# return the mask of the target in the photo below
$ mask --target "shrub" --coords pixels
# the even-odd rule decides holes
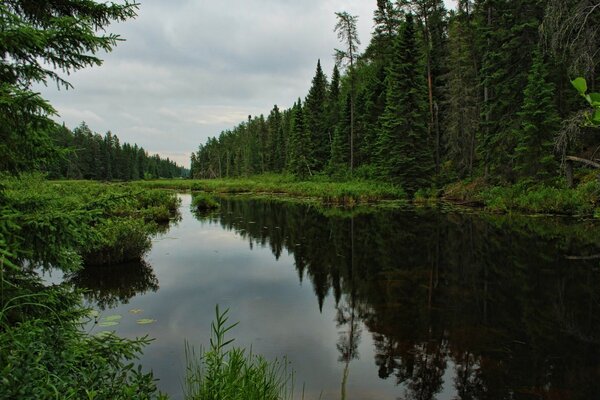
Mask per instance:
[[[192,200],[192,206],[195,210],[199,211],[203,211],[214,210],[220,208],[220,203],[211,196],[205,193],[194,193]]]

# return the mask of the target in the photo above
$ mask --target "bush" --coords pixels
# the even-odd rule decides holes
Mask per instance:
[[[0,284],[15,288],[11,283],[19,282],[17,293],[12,292],[11,300],[0,305],[0,399],[48,399],[52,398],[91,399],[141,399],[164,398],[157,390],[152,373],[144,373],[132,363],[149,341],[145,338],[133,340],[123,339],[111,334],[100,336],[90,336],[81,331],[81,320],[86,318],[87,310],[80,307],[81,294],[64,287],[45,288],[34,278],[27,278],[25,283],[22,275],[17,280],[5,281],[6,275]]]
[[[214,210],[220,208],[220,203],[211,196],[205,193],[193,193],[192,202],[192,206],[195,210],[200,211],[205,211]]]
[[[95,226],[95,230],[98,234],[98,239],[95,243],[88,244],[81,250],[85,264],[92,265],[117,264],[131,261],[140,260],[151,247],[150,235],[154,228],[154,224],[148,224],[142,220],[128,219],[114,219],[103,220],[99,225]]]

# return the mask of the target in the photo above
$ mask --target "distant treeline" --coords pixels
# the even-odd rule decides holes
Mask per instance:
[[[255,116],[209,140],[192,155],[192,176],[203,178],[232,177],[274,171],[291,173],[302,178],[321,173],[383,179],[400,184],[409,192],[471,177],[482,177],[493,183],[511,183],[522,180],[537,182],[556,182],[560,174],[561,156],[572,155],[593,159],[600,142],[597,129],[582,128],[582,119],[575,115],[586,106],[569,81],[577,76],[585,76],[591,90],[599,86],[597,67],[600,57],[600,8],[585,0],[494,0],[458,1],[456,10],[448,11],[441,0],[424,1],[408,0],[391,1],[379,0],[375,11],[373,35],[364,52],[358,53],[359,39],[356,35],[356,17],[340,12],[335,29],[342,42],[342,51],[336,50],[341,71],[336,67],[328,79],[318,63],[309,93],[285,111],[274,107],[268,116]]]
[[[50,178],[57,179],[123,180],[188,177],[190,171],[180,166],[168,158],[163,159],[156,155],[149,155],[142,147],[125,143],[121,144],[118,137],[109,131],[104,136],[93,132],[84,122],[72,131],[65,126],[56,126],[52,135],[55,144],[61,151],[60,155],[49,160],[43,168]]]

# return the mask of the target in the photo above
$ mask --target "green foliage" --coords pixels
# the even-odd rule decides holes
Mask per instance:
[[[554,85],[548,82],[546,66],[541,50],[537,49],[534,53],[532,66],[529,73],[527,86],[524,91],[524,103],[518,114],[520,125],[515,134],[517,143],[514,152],[514,168],[520,178],[528,177],[540,181],[548,180],[555,177],[558,167],[557,162],[553,154],[554,146],[553,138],[559,127],[560,119],[556,110],[555,101]]]
[[[524,182],[507,187],[493,187],[481,193],[481,197],[487,209],[494,211],[509,212],[515,211],[519,212],[576,215],[592,215],[597,206],[600,195],[600,184],[596,181],[591,181],[573,189],[562,187],[549,186],[542,184],[532,184]]]
[[[313,174],[314,160],[313,155],[311,152],[311,146],[309,133],[306,128],[303,107],[299,98],[293,109],[292,120],[292,127],[290,132],[289,147],[288,170],[299,178],[303,179]]]
[[[163,159],[156,155],[149,155],[143,148],[127,143],[121,144],[118,137],[109,131],[103,136],[94,132],[83,122],[72,131],[64,126],[58,126],[49,133],[54,145],[65,153],[60,157],[49,161],[38,170],[47,171],[50,179],[64,179],[121,180],[127,181],[129,180],[184,177],[188,172],[168,158]]]
[[[121,38],[117,35],[104,32],[113,21],[122,21],[135,17],[138,5],[127,1],[123,4],[108,3],[104,4],[86,0],[78,0],[34,2],[23,0],[11,0],[0,3],[0,144],[0,168],[14,172],[38,168],[56,154],[56,150],[50,140],[49,132],[55,125],[48,117],[56,113],[49,103],[29,89],[33,82],[46,83],[50,80],[67,88],[71,86],[56,71],[68,73],[90,66],[100,65],[102,61],[95,55],[101,51],[111,51]]]
[[[593,92],[588,94],[588,87],[587,83],[585,79],[580,77],[572,81],[571,82],[580,95],[585,99],[591,108],[591,110],[585,113],[586,125],[594,127],[600,127],[600,93]]]
[[[304,116],[309,137],[311,157],[314,161],[313,171],[321,171],[327,163],[329,156],[329,143],[327,121],[327,80],[322,70],[320,60],[318,60],[315,76],[313,78],[311,87],[305,101],[305,111]]]
[[[162,180],[137,182],[130,185],[142,188],[162,188],[182,190],[189,190],[229,194],[250,193],[256,195],[264,194],[271,195],[284,195],[299,198],[317,199],[323,202],[344,204],[348,200],[354,204],[384,200],[404,200],[406,195],[402,188],[396,185],[375,180],[363,180],[357,179],[342,181],[333,181],[328,177],[321,175],[314,176],[311,180],[299,181],[294,176],[286,175],[267,174],[249,178],[231,179],[187,180]]]
[[[153,231],[153,226],[146,223],[143,219],[121,218],[113,218],[100,221],[95,225],[94,230],[98,235],[98,240],[91,243],[87,243],[82,250],[84,262],[88,265],[106,265],[122,263],[136,260],[140,260],[151,247],[151,241],[149,235]]]
[[[145,399],[164,398],[158,394],[152,374],[143,372],[134,362],[145,345],[149,343],[148,339],[122,339],[114,335],[90,336],[81,330],[81,321],[89,311],[80,307],[80,293],[72,291],[68,286],[43,287],[36,278],[17,275],[4,275],[0,283],[4,289],[0,309],[0,376],[2,380],[0,387],[0,399],[46,399],[53,398],[76,399]]]
[[[175,215],[179,202],[174,193],[170,193],[152,190],[144,191],[121,185],[105,185],[88,182],[49,182],[36,175],[7,178],[2,181],[4,201],[2,209],[5,216],[3,241],[7,249],[11,249],[10,261],[17,265],[25,261],[34,265],[52,266],[70,270],[78,267],[82,258],[97,263],[116,263],[141,257],[150,245],[149,237],[156,229],[155,221],[162,222]],[[106,254],[106,258],[99,255]]]
[[[378,140],[379,163],[384,176],[394,182],[401,184],[409,193],[413,193],[420,187],[429,186],[433,178],[434,167],[427,127],[427,92],[422,70],[416,60],[420,59],[419,49],[417,45],[415,26],[411,15],[409,14],[400,34],[396,40],[394,56],[386,78],[387,93],[386,106],[384,113],[381,118],[382,122]]]
[[[200,211],[205,211],[218,209],[220,207],[220,203],[213,197],[205,193],[199,192],[194,192],[192,199],[192,206],[195,210]]]
[[[285,359],[281,361],[268,361],[262,357],[244,349],[235,347],[228,347],[234,339],[227,339],[226,334],[238,324],[228,325],[228,309],[221,313],[217,305],[215,313],[215,319],[211,325],[210,347],[206,351],[202,350],[198,355],[191,346],[186,343],[186,374],[184,386],[184,399],[189,400],[276,400],[292,398],[293,384],[293,373],[288,370],[288,363]]]

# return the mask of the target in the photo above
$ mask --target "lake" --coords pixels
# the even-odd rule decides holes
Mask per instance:
[[[66,278],[88,291],[85,299],[104,316],[121,315],[120,324],[109,328],[90,326],[91,333],[113,329],[126,338],[148,334],[155,339],[145,350],[141,363],[158,377],[160,389],[179,399],[185,366],[184,340],[198,347],[207,345],[216,304],[230,310],[230,322],[240,322],[230,333],[235,345],[247,347],[269,359],[287,357],[295,371],[297,393],[304,389],[306,399],[360,399],[600,399],[600,229],[597,223],[563,218],[502,216],[418,208],[348,211],[287,202],[236,197],[221,200],[220,211],[199,215],[190,211],[191,195],[182,193],[181,219],[156,238],[145,262],[98,269],[91,267]],[[156,320],[147,324],[136,323],[140,319]]]

